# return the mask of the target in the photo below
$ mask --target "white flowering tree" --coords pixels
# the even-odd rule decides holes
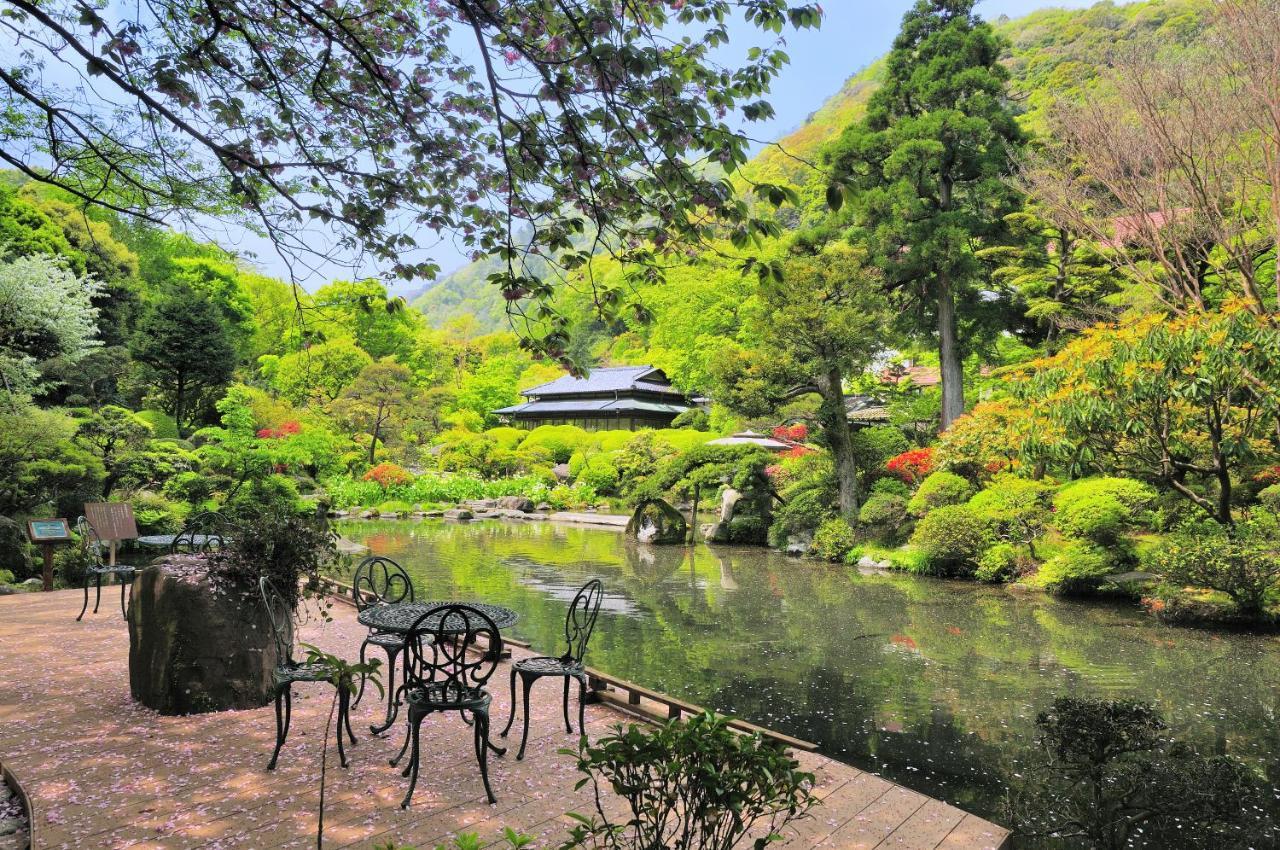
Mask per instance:
[[[6,394],[24,396],[39,390],[41,363],[55,358],[74,363],[102,344],[96,337],[98,310],[91,302],[99,286],[92,278],[78,276],[55,257],[34,255],[0,263],[0,379]]]

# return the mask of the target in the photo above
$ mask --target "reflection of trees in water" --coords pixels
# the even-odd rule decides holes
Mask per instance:
[[[870,768],[887,761],[887,773],[910,787],[969,804],[981,813],[996,815],[993,777],[1013,775],[1034,743],[1034,715],[1063,693],[1156,701],[1179,736],[1208,751],[1227,750],[1280,781],[1280,644],[1267,638],[1173,629],[1145,620],[1128,608],[1072,602],[971,585],[901,576],[860,576],[847,568],[799,561],[754,548],[639,546],[615,532],[544,524],[381,522],[347,524],[343,531],[353,539],[396,548],[424,598],[474,598],[511,606],[522,615],[513,635],[531,640],[540,652],[555,650],[563,638],[564,592],[595,576],[631,606],[624,612],[604,610],[590,649],[587,663],[638,683],[723,709],[822,745],[826,752]]]

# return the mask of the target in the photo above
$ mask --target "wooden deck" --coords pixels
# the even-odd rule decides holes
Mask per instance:
[[[110,603],[78,624],[79,591],[0,597],[0,763],[12,772],[32,800],[34,848],[313,848],[322,735],[331,692],[319,685],[298,686],[291,735],[276,773],[263,770],[275,739],[273,709],[165,718],[131,703],[128,686],[126,626]],[[545,682],[533,692],[535,707],[526,759],[491,758],[491,776],[499,804],[486,805],[467,731],[456,718],[428,720],[423,729],[424,770],[411,809],[398,808],[407,781],[386,764],[401,740],[372,738],[366,731],[383,707],[368,695],[353,717],[360,745],[350,749],[352,769],[342,771],[331,752],[324,846],[369,848],[387,840],[428,848],[458,832],[474,832],[493,842],[505,825],[537,836],[536,847],[555,847],[568,829],[567,810],[589,811],[587,791],[573,792],[577,776],[571,759],[556,750],[574,742],[559,723],[558,688]],[[813,754],[797,755],[817,776],[822,805],[794,828],[787,847],[874,848],[997,848],[1006,840],[1005,829],[867,773]],[[363,634],[350,608],[335,606],[333,622],[306,625],[300,639],[353,657]],[[586,709],[592,736],[627,718],[615,708],[594,704]],[[495,673],[495,726],[505,723],[508,707],[506,668]]]

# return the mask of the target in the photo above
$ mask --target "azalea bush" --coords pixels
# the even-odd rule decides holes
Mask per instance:
[[[375,482],[386,491],[394,487],[407,485],[413,483],[413,475],[403,468],[393,463],[383,462],[371,468],[362,476],[362,480]]]
[[[920,482],[933,471],[935,464],[935,451],[931,448],[920,448],[905,451],[888,460],[885,465],[887,470],[909,485],[914,485]]]

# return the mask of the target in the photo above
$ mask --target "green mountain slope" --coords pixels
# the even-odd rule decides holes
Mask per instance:
[[[999,19],[994,25],[1011,43],[1007,61],[1012,74],[1011,94],[1022,106],[1024,123],[1033,132],[1042,129],[1045,108],[1061,92],[1082,89],[1109,58],[1137,41],[1154,40],[1165,46],[1185,43],[1195,37],[1210,0],[1150,0],[1121,6],[1106,1],[1083,10],[1045,9],[1017,19]],[[859,118],[879,78],[882,64],[878,61],[855,74],[800,127],[775,144],[765,147],[743,171],[755,181],[792,184],[800,191],[805,209],[818,209],[823,183],[807,163],[820,162],[823,146],[851,122]],[[497,269],[497,261],[485,259],[443,277],[412,303],[437,328],[460,316],[474,316],[476,332],[483,333],[507,327],[504,302],[496,288],[485,283],[488,275]],[[783,214],[784,222],[795,224],[802,219],[795,211]]]

